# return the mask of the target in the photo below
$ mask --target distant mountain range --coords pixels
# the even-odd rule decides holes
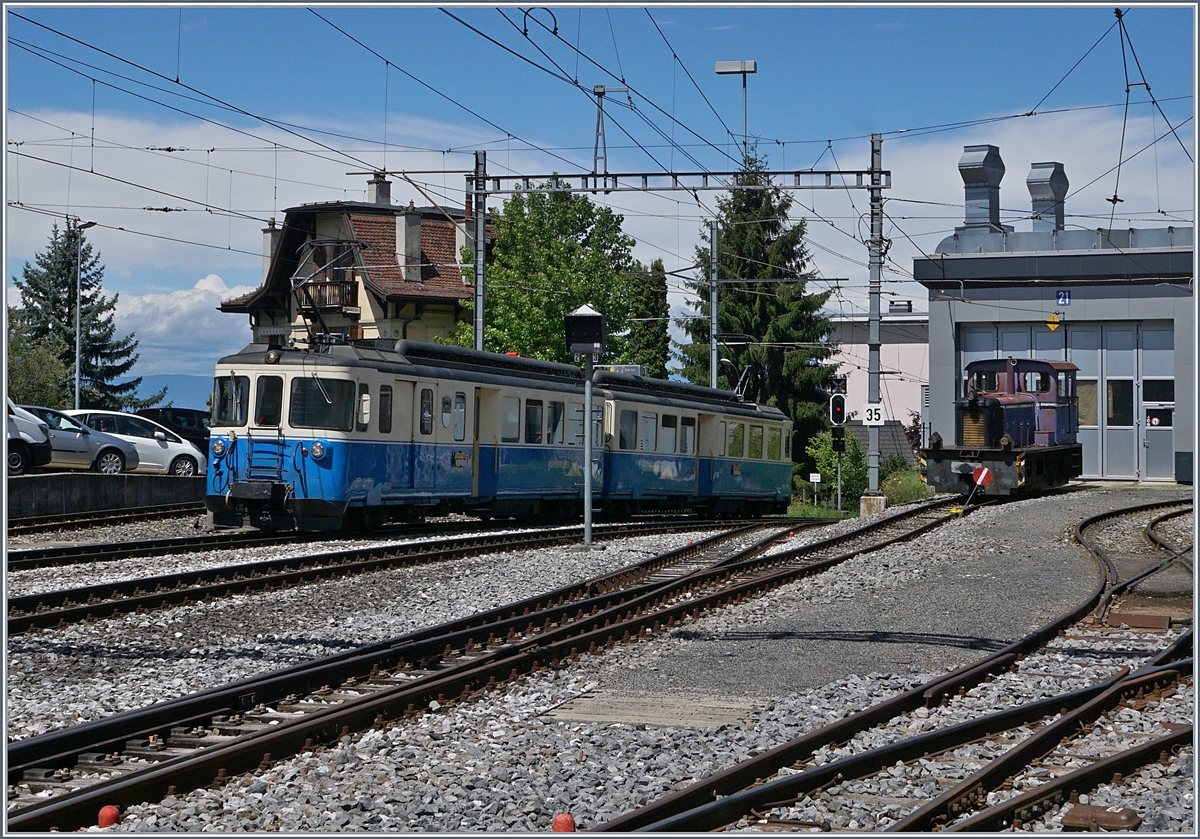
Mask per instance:
[[[208,409],[207,401],[213,389],[213,377],[209,375],[180,375],[160,374],[144,376],[138,391],[139,398],[147,398],[165,386],[169,389],[162,404],[170,402],[173,407],[202,409]]]

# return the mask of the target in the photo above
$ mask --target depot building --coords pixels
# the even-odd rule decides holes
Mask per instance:
[[[929,254],[914,260],[914,275],[929,291],[929,427],[948,441],[955,438],[954,402],[963,395],[964,367],[973,360],[989,358],[1034,358],[1072,362],[1078,367],[1079,439],[1083,446],[1085,478],[1192,482],[1195,370],[1193,335],[1194,227],[1184,225],[1134,229],[1065,229],[1064,202],[1069,185],[1063,163],[1033,163],[1026,180],[1032,204],[1032,230],[1020,231],[1000,223],[999,187],[1006,168],[995,145],[967,145],[958,166],[966,192],[966,221]]]

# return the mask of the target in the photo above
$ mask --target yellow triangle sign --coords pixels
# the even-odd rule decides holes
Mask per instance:
[[[1058,328],[1060,322],[1057,315],[1053,314],[1049,316],[1046,322],[1048,327],[1052,332]]]

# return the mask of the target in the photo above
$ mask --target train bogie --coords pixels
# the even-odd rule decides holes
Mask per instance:
[[[250,525],[265,528],[336,529],[346,523],[370,526],[389,520],[461,511],[481,518],[578,516],[583,506],[585,404],[582,372],[576,367],[414,342],[381,341],[298,349],[253,345],[219,363],[215,379],[212,444],[206,503],[217,526]],[[732,394],[681,384],[599,373],[592,403],[594,506],[615,512],[661,509],[707,511],[729,507],[755,513],[785,509],[790,495],[790,457],[777,441],[790,439],[790,423],[777,410],[739,402]],[[737,421],[752,441],[739,452],[728,448],[728,425]]]

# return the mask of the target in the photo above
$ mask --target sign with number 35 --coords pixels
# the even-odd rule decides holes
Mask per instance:
[[[863,414],[863,424],[869,426],[881,426],[885,424],[884,413],[882,404],[878,403],[868,403],[864,405]]]

